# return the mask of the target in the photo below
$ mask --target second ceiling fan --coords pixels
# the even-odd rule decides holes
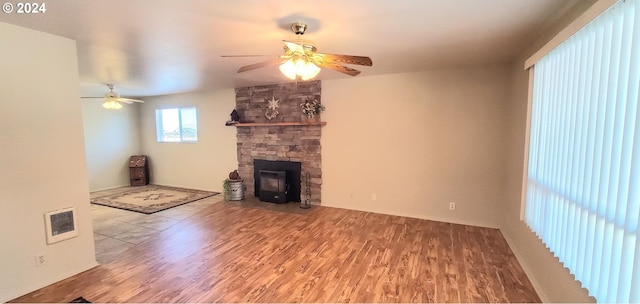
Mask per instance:
[[[102,96],[98,97],[80,97],[86,99],[104,99],[103,107],[107,109],[113,109],[117,110],[123,107],[122,103],[128,104],[137,103],[144,103],[144,101],[135,99],[120,97],[120,95],[114,92],[114,84],[106,84],[109,91]]]
[[[294,23],[291,27],[292,31],[297,35],[298,39],[294,41],[283,40],[284,44],[284,54],[270,60],[240,67],[238,73],[264,67],[279,65],[282,73],[290,79],[295,80],[299,78],[303,80],[308,80],[314,78],[320,71],[320,67],[331,69],[354,77],[362,72],[342,64],[349,64],[367,66],[372,66],[372,61],[370,57],[349,55],[331,54],[318,53],[317,49],[313,43],[300,39],[305,32],[307,25],[303,23]],[[224,57],[253,57],[251,56],[221,56]]]

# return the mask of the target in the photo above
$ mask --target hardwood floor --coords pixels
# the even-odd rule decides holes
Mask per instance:
[[[161,232],[154,237],[122,253],[119,260],[99,266],[16,299],[15,302],[67,302],[81,295],[91,302],[541,302],[499,230],[452,224],[333,208],[315,206],[305,215],[259,209],[228,202],[218,202]]]
[[[119,259],[120,254],[137,245],[142,243],[156,235],[160,231],[167,229],[179,222],[223,199],[221,195],[215,195],[189,203],[151,214],[147,214],[99,205],[91,204],[91,213],[93,221],[96,261],[100,264],[110,263]],[[137,187],[122,187],[101,191],[93,192],[89,195],[92,198],[126,192],[134,189]]]

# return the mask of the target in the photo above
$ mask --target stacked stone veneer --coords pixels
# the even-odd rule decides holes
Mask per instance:
[[[306,126],[271,126],[237,127],[237,142],[238,170],[245,183],[247,195],[254,196],[254,179],[253,160],[258,159],[301,162],[302,177],[301,196],[303,202],[306,197],[306,173],[309,172],[311,177],[311,203],[316,204],[321,204],[321,187],[322,181],[321,158],[321,126],[304,125]],[[320,81],[294,83],[240,88],[236,88],[236,106],[241,122],[269,123],[286,122],[302,122],[306,120],[299,105],[308,98],[314,98],[320,101],[321,93]],[[272,98],[279,100],[278,116],[269,121],[265,116],[265,110]]]

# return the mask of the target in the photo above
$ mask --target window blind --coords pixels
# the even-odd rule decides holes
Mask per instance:
[[[629,0],[617,3],[534,64],[526,187],[525,220],[528,225],[581,283],[598,302],[640,302],[640,242],[638,226],[640,211],[640,129],[638,107],[640,76],[640,0]]]

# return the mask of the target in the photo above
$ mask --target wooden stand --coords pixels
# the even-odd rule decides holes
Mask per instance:
[[[131,186],[141,186],[149,184],[149,177],[148,164],[146,155],[136,155],[131,157],[129,163],[130,178],[130,182]]]

